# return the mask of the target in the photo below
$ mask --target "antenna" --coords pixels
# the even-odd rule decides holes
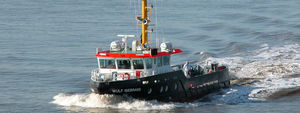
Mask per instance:
[[[156,24],[155,29],[155,35],[156,39],[155,37],[156,43],[156,47],[159,47],[159,41],[157,33],[158,33],[158,20],[157,7],[155,7],[155,26]],[[157,6],[157,0],[155,0],[155,6]]]

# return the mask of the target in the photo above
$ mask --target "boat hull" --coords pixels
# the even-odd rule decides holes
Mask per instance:
[[[136,79],[126,80],[122,81],[102,82],[96,82],[91,80],[90,85],[93,92],[99,94],[104,94],[127,95],[131,96],[135,98],[146,100],[172,101],[180,101],[178,102],[192,101],[205,95],[209,93],[217,90],[221,88],[225,88],[230,86],[230,79],[228,71],[228,68],[223,68],[225,69],[205,74],[198,74],[191,78],[186,78],[181,70],[163,74]]]

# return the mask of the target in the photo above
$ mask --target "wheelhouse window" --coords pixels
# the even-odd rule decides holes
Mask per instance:
[[[146,63],[146,67],[147,69],[151,69],[152,67],[152,59],[151,58],[147,58],[145,61]]]
[[[162,57],[156,57],[157,61],[156,59],[157,62],[157,66],[160,66],[158,67],[162,66]]]
[[[116,69],[115,62],[115,60],[113,59],[100,59],[100,68],[111,69]]]
[[[126,60],[117,60],[118,69],[131,69],[131,67],[130,60],[128,59],[124,59]]]
[[[170,56],[164,56],[162,57],[163,61],[163,65],[169,65],[170,63]]]
[[[144,69],[143,60],[132,60],[134,69]]]

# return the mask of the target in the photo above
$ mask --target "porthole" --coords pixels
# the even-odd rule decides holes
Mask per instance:
[[[177,90],[177,86],[178,87],[176,82],[174,85],[174,90]]]
[[[168,90],[168,85],[166,85],[165,88],[165,92],[169,91]]]
[[[161,86],[160,91],[161,94],[163,91],[163,86]]]
[[[149,88],[148,90],[148,94],[151,94],[152,92],[152,88]]]

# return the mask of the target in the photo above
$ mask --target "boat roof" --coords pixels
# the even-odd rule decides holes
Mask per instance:
[[[157,52],[157,54],[155,55],[151,55],[151,52],[149,51],[146,53],[123,53],[117,52],[105,51],[97,52],[96,56],[95,54],[96,57],[111,58],[151,58],[155,57],[166,56],[179,53],[183,52],[182,50],[178,49],[173,49],[173,51],[171,52]]]

